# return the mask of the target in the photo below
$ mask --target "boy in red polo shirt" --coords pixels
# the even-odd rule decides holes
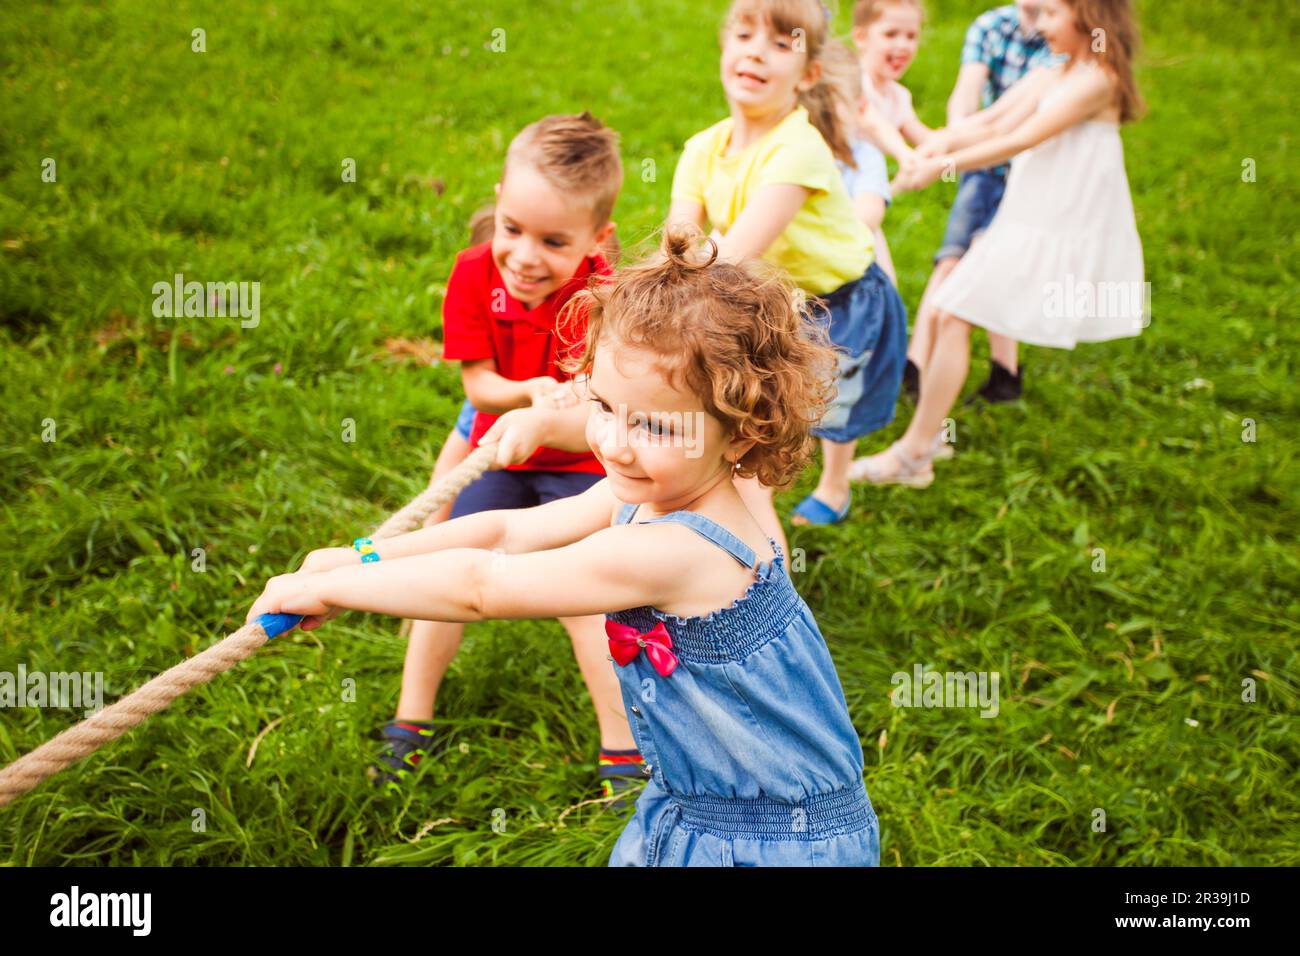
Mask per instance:
[[[593,276],[611,271],[600,251],[615,229],[610,217],[623,179],[616,134],[589,114],[549,116],[523,129],[510,144],[497,194],[492,239],[464,250],[456,258],[443,303],[444,359],[460,360],[465,394],[477,412],[468,443],[472,449],[503,412],[539,404],[563,406],[577,400],[560,365],[566,343],[581,345],[582,329],[565,327],[563,340],[556,329],[559,310]],[[396,718],[381,731],[388,742],[378,774],[379,782],[396,782],[434,746],[433,710],[438,687],[461,642],[463,623],[415,621],[410,633]],[[521,463],[487,472],[460,493],[451,511],[452,518],[493,510],[528,507],[580,493],[605,476],[591,451],[572,452],[540,447]],[[625,787],[642,767],[625,715],[617,679],[610,665],[603,616],[563,619],[594,704],[601,735],[600,775],[606,794]]]

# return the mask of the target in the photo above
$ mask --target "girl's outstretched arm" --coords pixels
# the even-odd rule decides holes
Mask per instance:
[[[908,159],[912,153],[912,149],[902,132],[887,120],[880,111],[868,100],[864,97],[859,113],[859,120],[862,132],[882,151],[891,156],[901,163]]]
[[[669,526],[623,525],[605,528],[566,547],[511,556],[475,549],[457,549],[311,574],[286,575],[272,578],[247,615],[250,622],[266,612],[325,616],[347,609],[421,620],[464,622],[492,619],[547,618],[589,615],[644,605],[673,604],[691,574],[683,567],[679,533]]]
[[[900,174],[900,188],[920,188],[937,180],[945,169],[955,168],[959,172],[996,166],[1058,134],[1076,124],[1092,118],[1113,102],[1114,92],[1112,81],[1101,70],[1093,70],[1067,80],[1061,96],[1049,108],[1035,111],[1011,131],[994,134],[980,141],[946,155],[923,158]]]
[[[589,409],[583,403],[568,408],[556,409],[541,407],[531,407],[512,410],[499,417],[481,439],[481,443],[498,442],[497,464],[502,467],[524,462],[540,447],[573,452],[590,452],[585,433]]]
[[[959,172],[997,165],[1077,124],[1093,117],[1112,102],[1114,94],[1113,83],[1103,71],[1093,70],[1067,81],[1060,98],[1048,108],[1034,111],[1013,128],[952,154],[951,158]]]
[[[1039,67],[1032,70],[1009,88],[1005,94],[988,107],[972,114],[942,130],[937,130],[917,151],[919,156],[934,156],[952,152],[978,143],[993,135],[1012,131],[1034,112],[1043,90],[1055,74],[1052,68]]]
[[[899,127],[899,132],[908,144],[914,147],[922,144],[932,137],[935,131],[923,123],[919,118],[911,116]]]
[[[758,188],[722,239],[720,257],[733,261],[762,256],[786,228],[811,194],[811,190],[803,186],[787,183],[769,183]]]
[[[373,546],[382,562],[443,550],[472,548],[506,553],[559,547],[609,525],[616,503],[606,481],[600,481],[583,493],[527,509],[486,511],[464,516],[382,540]],[[361,554],[351,548],[335,547],[313,550],[296,573],[283,578],[324,573],[340,567],[356,568],[363,565]],[[304,621],[303,630],[312,630],[320,621]]]
[[[676,199],[671,202],[666,222],[683,222],[693,224],[702,228],[705,224],[706,218],[704,207],[699,202],[685,199]]]
[[[378,542],[373,546],[381,559],[376,563],[443,550],[471,548],[512,553],[553,548],[574,542],[610,524],[614,508],[618,503],[609,489],[608,480],[602,479],[582,493],[529,508],[485,511],[457,518]]]

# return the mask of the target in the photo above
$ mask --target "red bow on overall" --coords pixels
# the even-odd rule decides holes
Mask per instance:
[[[650,631],[642,633],[632,627],[606,619],[605,629],[608,636],[611,655],[620,666],[625,666],[635,659],[643,649],[657,672],[663,677],[668,677],[678,665],[678,658],[671,650],[672,640],[663,623],[659,622]]]

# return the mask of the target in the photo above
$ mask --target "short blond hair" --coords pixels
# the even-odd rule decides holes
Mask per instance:
[[[509,146],[502,175],[503,183],[512,162],[527,163],[556,188],[566,194],[580,197],[591,206],[597,229],[610,220],[623,180],[623,171],[618,149],[618,134],[585,110],[582,114],[557,114],[548,116],[527,126],[516,135]]]

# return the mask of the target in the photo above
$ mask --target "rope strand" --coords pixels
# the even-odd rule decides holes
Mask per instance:
[[[270,639],[260,623],[252,621],[205,650],[165,671],[108,707],[64,731],[0,771],[0,806],[5,806],[71,764],[87,756],[171,704],[173,700],[255,654]],[[458,466],[385,521],[370,537],[377,539],[393,537],[421,527],[428,516],[456,497],[460,491],[494,464],[496,444],[481,444]]]

